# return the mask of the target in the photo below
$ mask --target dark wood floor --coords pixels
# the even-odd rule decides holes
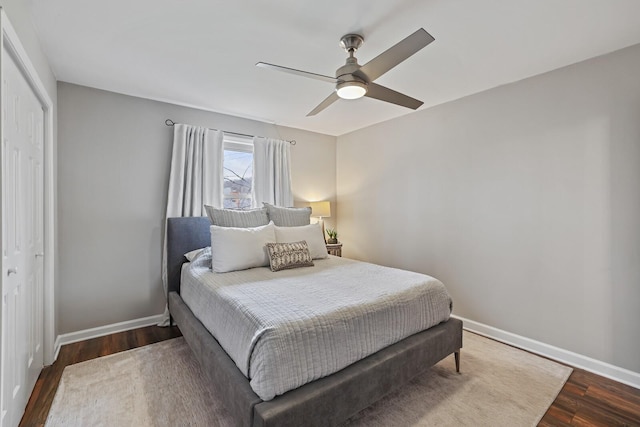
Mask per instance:
[[[569,379],[541,421],[539,426],[640,426],[640,390],[591,373],[583,370],[575,368]]]
[[[560,393],[541,421],[540,426],[640,426],[640,390],[616,382],[576,368]],[[180,336],[180,332],[176,327],[166,328],[152,326],[110,335],[63,346],[55,363],[51,366],[44,368],[37,382],[28,404],[20,426],[43,426],[50,408],[64,368],[68,365],[150,344]]]

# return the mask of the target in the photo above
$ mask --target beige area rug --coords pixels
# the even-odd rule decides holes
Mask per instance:
[[[571,373],[571,368],[465,331],[460,374],[455,373],[453,356],[446,358],[427,372],[348,420],[348,426],[535,426],[552,403]],[[234,424],[213,392],[209,391],[204,376],[182,337],[69,366],[65,369],[47,420],[46,426],[229,426]]]

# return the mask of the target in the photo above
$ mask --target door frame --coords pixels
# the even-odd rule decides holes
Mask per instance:
[[[43,108],[44,116],[44,131],[43,135],[44,151],[43,216],[44,220],[43,229],[44,248],[43,315],[43,351],[44,365],[51,365],[57,356],[55,345],[55,335],[56,327],[55,323],[56,245],[56,189],[55,180],[56,172],[54,128],[54,105],[27,53],[19,39],[4,10],[0,7],[0,66],[3,60],[4,48],[12,55],[15,62],[32,88]],[[3,126],[0,126],[0,141],[4,137],[2,133]],[[3,80],[0,67],[0,84]],[[0,124],[2,124],[2,114],[0,114]],[[3,259],[0,255],[0,265]],[[0,210],[0,221],[2,213]]]

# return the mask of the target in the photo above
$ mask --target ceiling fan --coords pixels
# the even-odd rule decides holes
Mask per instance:
[[[334,77],[323,75],[262,62],[258,62],[256,66],[276,70],[335,84],[335,90],[306,116],[313,116],[320,112],[339,99],[356,99],[365,96],[413,109],[419,108],[423,102],[372,82],[435,40],[425,29],[421,28],[415,32],[362,66],[358,64],[357,60],[354,54],[364,41],[363,36],[356,34],[347,34],[341,38],[340,45],[349,55],[345,64],[337,69]]]

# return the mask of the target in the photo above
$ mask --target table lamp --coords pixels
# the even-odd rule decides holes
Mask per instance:
[[[317,217],[320,224],[321,222],[322,228],[323,238],[326,240],[324,224],[323,218],[330,217],[331,215],[331,209],[329,201],[320,201],[316,202],[311,202],[310,206],[312,210],[311,215],[313,217]]]

